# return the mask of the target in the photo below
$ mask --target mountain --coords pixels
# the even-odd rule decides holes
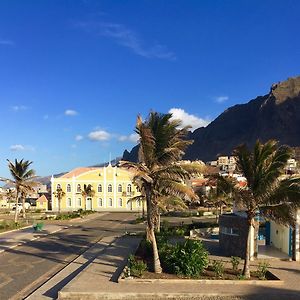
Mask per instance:
[[[282,144],[286,144],[292,147],[300,147],[300,77],[290,78],[285,81],[273,84],[269,93],[263,96],[259,96],[245,104],[236,105],[227,109],[206,127],[197,128],[189,137],[195,141],[187,150],[184,158],[192,160],[199,159],[205,161],[214,160],[219,155],[230,155],[235,147],[241,143],[245,143],[249,146],[253,145],[258,138],[263,142],[272,139],[276,139]],[[130,152],[125,150],[123,156],[124,160],[137,161],[138,146],[135,146]]]

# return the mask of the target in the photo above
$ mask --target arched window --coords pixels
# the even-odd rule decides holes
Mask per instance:
[[[67,184],[67,192],[71,193],[69,192],[71,192],[71,185],[69,184]]]
[[[67,201],[67,206],[70,207],[72,206],[72,202],[71,198],[68,198]]]
[[[112,185],[110,183],[108,186],[108,192],[112,192]]]
[[[122,192],[122,185],[120,183],[118,186],[118,192]]]
[[[103,206],[103,202],[102,198],[99,198],[98,201],[98,206],[101,207]]]
[[[141,200],[137,200],[136,202],[136,206],[139,207],[141,207]]]
[[[60,189],[61,189],[61,185],[59,184],[57,184],[57,190]]]
[[[132,188],[131,184],[128,184],[127,187],[127,192],[130,193],[131,193],[132,189]]]
[[[113,206],[113,202],[112,198],[109,198],[108,204],[111,208]]]
[[[98,186],[98,193],[102,193],[102,185],[100,183]]]
[[[81,198],[78,198],[77,201],[77,206],[80,207],[81,207]]]
[[[123,201],[121,197],[120,199],[119,197],[118,202],[119,207],[122,207],[123,205]]]
[[[77,186],[77,192],[80,193],[81,191],[81,187],[79,183]]]

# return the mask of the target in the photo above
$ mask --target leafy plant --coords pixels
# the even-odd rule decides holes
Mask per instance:
[[[240,257],[235,256],[231,256],[231,261],[230,261],[232,265],[232,269],[235,271],[238,271],[238,267],[240,263],[241,260]]]
[[[163,248],[160,248],[160,253],[164,268],[169,272],[193,278],[199,277],[208,264],[208,252],[204,247],[201,241],[188,240],[184,243],[178,243],[175,245],[165,244]]]
[[[131,274],[128,276],[140,277],[142,276],[143,272],[147,270],[147,266],[145,262],[141,260],[137,260],[134,255],[130,255],[128,259],[128,266],[127,273]]]
[[[242,274],[238,274],[237,277],[238,280],[246,280],[246,276]]]
[[[266,279],[266,274],[268,270],[268,267],[271,265],[266,261],[262,261],[264,262],[259,262],[256,272],[260,280],[262,280]]]
[[[215,273],[216,277],[221,278],[223,277],[224,273],[224,262],[221,260],[214,260],[212,264],[212,268]]]

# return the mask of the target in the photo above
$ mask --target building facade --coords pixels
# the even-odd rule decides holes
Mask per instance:
[[[130,200],[139,194],[132,182],[132,172],[109,164],[108,166],[100,168],[77,168],[62,176],[57,178],[51,177],[51,193],[52,211],[58,211],[59,204],[54,192],[59,188],[63,189],[64,195],[61,200],[61,211],[75,211],[81,209],[85,210],[106,211],[142,211],[142,202]],[[84,186],[92,185],[93,196],[87,196],[83,194]]]

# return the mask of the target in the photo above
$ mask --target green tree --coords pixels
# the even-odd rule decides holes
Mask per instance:
[[[151,241],[153,252],[154,272],[158,273],[162,272],[157,246],[155,234],[155,219],[157,217],[159,202],[162,196],[171,196],[186,197],[187,194],[196,197],[192,189],[185,185],[184,181],[199,173],[203,168],[199,164],[189,163],[182,163],[180,160],[184,154],[186,149],[193,142],[186,139],[188,131],[188,127],[180,129],[181,122],[178,120],[172,120],[172,114],[162,114],[153,111],[144,122],[138,115],[136,126],[136,132],[139,136],[139,163],[123,162],[120,163],[121,166],[133,169],[135,173],[133,181],[139,189],[146,200],[147,210],[147,238]]]
[[[96,192],[92,189],[92,185],[90,184],[86,185],[85,183],[83,189],[81,193],[84,199],[85,207],[85,211],[86,209],[86,204],[87,198],[91,197],[92,198],[94,197],[95,193]]]
[[[21,199],[23,203],[23,216],[25,219],[25,196],[28,191],[32,190],[32,188],[36,183],[32,180],[34,179],[35,171],[29,167],[32,163],[32,161],[21,159],[19,162],[16,158],[14,162],[14,163],[9,160],[7,160],[10,173],[13,178],[13,180],[9,180],[9,183],[11,183],[15,186],[16,192],[16,208],[14,220],[16,224],[18,220],[18,205],[19,199]]]
[[[54,197],[57,198],[58,202],[58,213],[61,214],[61,201],[64,196],[65,196],[65,192],[63,191],[61,187],[57,187],[57,188],[53,193]]]
[[[248,149],[246,145],[241,145],[235,149],[234,154],[237,158],[237,166],[239,171],[242,172],[247,180],[247,187],[241,188],[238,184],[232,185],[235,204],[244,209],[246,214],[248,227],[247,238],[245,249],[245,256],[243,274],[246,278],[250,278],[250,231],[252,226],[255,226],[255,217],[258,213],[267,218],[272,219],[283,224],[294,224],[295,220],[295,214],[296,210],[300,205],[300,176],[284,176],[284,168],[288,160],[291,156],[292,152],[290,148],[286,146],[279,146],[277,141],[271,140],[263,144],[257,140],[252,152]]]

